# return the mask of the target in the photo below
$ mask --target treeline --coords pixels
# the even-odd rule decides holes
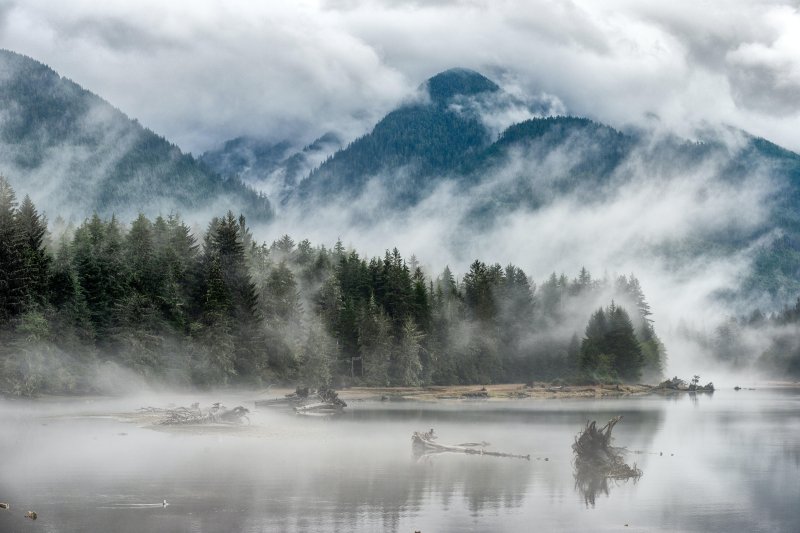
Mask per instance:
[[[115,370],[126,369],[153,381],[184,385],[257,384],[270,383],[406,385],[502,382],[560,378],[578,380],[634,380],[659,377],[665,354],[651,323],[649,306],[634,275],[596,281],[584,268],[575,279],[554,275],[537,287],[520,268],[474,261],[460,280],[447,268],[435,278],[425,273],[413,256],[406,261],[395,248],[380,258],[363,258],[339,242],[331,249],[285,236],[270,245],[255,243],[243,218],[229,214],[212,220],[199,241],[179,217],[138,218],[128,225],[94,216],[77,227],[48,232],[47,224],[27,196],[19,205],[9,183],[0,177],[0,391],[16,394],[93,391]]]

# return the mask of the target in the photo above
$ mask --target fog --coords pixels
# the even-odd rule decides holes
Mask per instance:
[[[728,317],[748,314],[758,306],[767,311],[788,302],[721,299],[720,294],[735,290],[752,269],[752,259],[759,248],[781,234],[767,229],[774,199],[786,185],[766,171],[755,170],[742,180],[729,180],[722,168],[742,147],[741,137],[722,129],[717,135],[727,143],[728,153],[687,171],[678,166],[661,168],[653,162],[648,139],[657,144],[659,133],[653,133],[627,158],[607,184],[585,184],[568,193],[555,192],[560,181],[568,178],[572,168],[583,160],[584,152],[592,149],[577,140],[544,155],[517,151],[473,186],[467,186],[457,177],[443,180],[415,206],[403,210],[392,207],[392,194],[413,169],[402,169],[394,174],[374,176],[358,196],[341,199],[328,196],[311,205],[292,203],[281,207],[273,224],[254,227],[255,238],[269,242],[285,233],[329,246],[338,239],[365,257],[382,256],[385,250],[397,246],[406,258],[414,254],[429,277],[435,279],[447,265],[460,277],[474,260],[519,266],[538,284],[554,272],[572,277],[584,266],[597,278],[635,273],[652,308],[656,329],[669,350],[668,373],[690,376],[711,363],[705,349],[686,339],[682,332],[688,329],[709,336]],[[505,192],[521,182],[533,189],[542,202],[537,208],[509,200]],[[762,235],[746,247],[733,250],[707,244],[731,235]],[[584,308],[584,315],[569,327],[581,334],[591,309],[604,302],[592,302]],[[475,216],[488,206],[491,212],[488,220]]]
[[[520,148],[467,186],[456,176],[440,176],[414,207],[396,209],[392,196],[414,178],[414,167],[372,177],[356,198],[327,198],[311,205],[297,202],[280,172],[264,180],[246,178],[253,187],[268,192],[277,216],[268,226],[251,220],[256,240],[270,242],[284,233],[330,247],[338,239],[368,258],[397,246],[406,257],[414,255],[432,280],[448,265],[460,277],[474,259],[519,266],[538,284],[553,272],[573,275],[584,266],[597,278],[634,273],[640,280],[669,353],[668,374],[690,375],[710,363],[707,340],[727,318],[778,309],[792,297],[723,299],[747,277],[758,249],[782,235],[770,227],[770,211],[786,187],[766,169],[756,169],[742,180],[726,180],[724,166],[746,143],[739,127],[797,150],[798,9],[779,1],[709,6],[620,1],[609,7],[577,2],[565,6],[537,3],[332,1],[276,6],[218,5],[207,2],[142,9],[120,2],[97,6],[78,1],[58,4],[7,1],[0,11],[0,45],[34,56],[196,154],[242,134],[270,142],[285,141],[295,150],[331,130],[345,143],[366,132],[391,108],[426,99],[419,85],[427,77],[455,65],[476,68],[499,83],[504,91],[456,101],[451,110],[478,116],[494,140],[510,125],[529,118],[570,114],[590,117],[638,135],[643,141],[607,183],[561,191],[577,164],[595,148],[579,137],[546,154]],[[12,143],[2,144],[8,166],[2,169],[21,194],[29,194],[49,219],[79,223],[89,215],[79,204],[103,202],[93,195],[111,169],[130,152],[143,131],[125,127],[125,116],[99,102],[79,117],[73,142],[59,142],[41,127],[34,137],[36,166],[25,164],[33,156]],[[688,171],[656,160],[660,145],[675,137],[724,143],[727,151]],[[176,212],[173,199],[143,196],[110,208],[121,221],[132,220],[139,211],[168,215]],[[200,233],[210,219],[238,206],[235,198],[219,194],[201,208],[179,212]],[[784,332],[759,329],[746,344],[755,356]],[[322,162],[339,144],[333,142],[307,154],[301,174]],[[711,245],[730,235],[748,237],[748,246],[735,249]],[[534,206],[513,197],[516,186],[532,192]],[[80,175],[66,188],[55,176]],[[582,332],[587,316],[564,328]],[[80,140],[101,139],[91,150]],[[4,110],[3,121],[10,120],[14,110]],[[142,184],[133,179],[127,194]]]
[[[61,532],[94,530],[137,531],[220,531],[359,529],[446,531],[524,529],[534,518],[543,528],[569,530],[619,527],[623,524],[650,529],[721,531],[769,527],[783,531],[795,523],[797,494],[796,395],[785,391],[723,391],[713,395],[543,402],[402,403],[352,402],[342,417],[331,419],[304,418],[281,410],[253,408],[252,400],[278,394],[261,391],[218,391],[188,395],[150,393],[123,397],[0,402],[0,421],[7,430],[0,434],[0,453],[6,460],[0,491],[11,507],[0,514],[0,527],[13,532],[34,526]],[[625,446],[644,474],[638,481],[612,482],[596,492],[586,493],[575,484],[570,443],[588,418],[602,420],[614,413],[626,416],[615,432],[617,444]],[[195,400],[206,406],[214,401],[250,407],[250,423],[242,426],[164,427],[136,412],[139,407],[187,405]],[[492,450],[531,454],[530,460],[458,454],[413,455],[411,451],[410,433],[433,427],[443,444],[490,439]],[[26,510],[36,510],[39,518],[33,523],[23,517]],[[665,505],[677,512],[660,513]]]
[[[777,230],[769,231],[769,219],[775,200],[787,186],[766,169],[755,169],[742,179],[731,180],[725,174],[725,166],[745,145],[745,136],[731,128],[706,126],[691,136],[723,143],[726,149],[687,170],[683,165],[659,161],[660,151],[673,138],[663,123],[654,123],[637,131],[638,145],[606,183],[587,183],[566,191],[561,188],[577,167],[599,148],[584,136],[574,136],[555,149],[519,148],[479,176],[476,184],[465,183],[462,176],[441,176],[415,206],[400,209],[394,205],[394,193],[414,182],[415,170],[412,166],[372,177],[357,197],[327,197],[308,204],[290,195],[283,206],[274,195],[275,221],[265,225],[250,220],[257,243],[273,241],[284,234],[330,247],[339,239],[365,257],[382,256],[384,251],[397,246],[405,257],[416,256],[429,279],[435,279],[448,264],[457,277],[463,276],[472,260],[517,265],[537,284],[554,272],[573,276],[584,266],[597,278],[636,274],[654,311],[653,318],[669,352],[667,373],[689,376],[710,363],[706,349],[684,334],[687,330],[706,338],[729,317],[749,314],[757,306],[768,312],[786,304],[769,299],[733,301],[718,296],[736,289],[752,268],[752,259],[759,248],[781,235]],[[32,170],[19,165],[4,170],[21,194],[28,194],[49,218],[79,223],[90,214],[80,207],[134,144],[142,131],[125,127],[125,117],[101,102],[89,108],[78,120],[78,143],[51,142],[45,129],[38,129],[41,165]],[[478,116],[494,138],[516,121],[564,113],[564,103],[549,94],[526,96],[507,79],[503,92],[456,100],[453,111]],[[209,200],[208,206],[179,213],[200,239],[208,220],[236,207],[236,201],[223,195]],[[174,200],[148,197],[111,208],[124,225],[140,212],[174,214]],[[584,302],[583,311],[572,316],[560,334],[568,339],[574,331],[581,335],[591,312],[614,295],[604,295],[605,301]],[[731,235],[758,236],[746,247],[732,250],[705,245]],[[80,168],[80,179],[69,185],[66,202],[63,183],[52,176],[71,176]],[[404,102],[424,103],[424,92],[414,88],[403,97]],[[519,186],[532,193],[535,206],[512,196]],[[310,152],[306,165],[318,165],[326,152]],[[79,142],[85,138],[98,138],[102,142],[91,151]],[[278,191],[274,175],[266,183],[271,192]],[[132,182],[124,195],[136,194],[138,183]],[[305,309],[312,309],[311,294],[305,291]],[[55,243],[64,225],[52,226]],[[758,346],[769,345],[771,337],[766,335]],[[31,154],[11,154],[8,161]],[[286,332],[295,341],[298,332]]]

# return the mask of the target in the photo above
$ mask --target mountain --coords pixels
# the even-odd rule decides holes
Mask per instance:
[[[342,147],[342,140],[334,133],[328,132],[308,145],[298,149],[295,142],[288,140],[272,142],[254,137],[244,136],[227,141],[217,148],[203,153],[200,160],[224,177],[236,177],[249,186],[265,194],[270,198],[276,201],[284,200],[295,188],[300,180],[306,177],[310,171],[318,166],[328,157]]]
[[[395,171],[403,167],[411,181],[396,184],[397,194],[408,206],[427,192],[424,177],[454,169],[471,154],[488,146],[491,140],[491,133],[481,122],[476,103],[492,106],[492,98],[501,93],[508,100],[497,84],[476,72],[461,68],[454,68],[432,77],[419,87],[426,100],[403,105],[390,113],[376,125],[371,133],[356,140],[343,149],[341,140],[330,132],[300,150],[294,149],[291,141],[272,143],[249,137],[241,137],[225,142],[220,148],[204,153],[200,159],[223,176],[239,176],[243,181],[283,202],[295,195],[304,198],[357,194],[370,178],[384,171]],[[460,106],[457,111],[451,106]]]
[[[0,170],[17,190],[27,192],[40,208],[55,215],[73,214],[81,219],[94,211],[107,217],[113,213],[125,217],[135,216],[139,212],[151,215],[179,212],[185,214],[199,210],[244,212],[250,218],[264,220],[273,216],[268,200],[235,179],[224,179],[206,165],[128,117],[104,100],[31,58],[0,49],[0,153]]]
[[[694,191],[693,205],[697,209],[714,208],[715,195],[742,191],[742,219],[759,210],[756,222],[744,224],[709,223],[675,239],[636,234],[636,253],[658,253],[668,266],[705,256],[731,257],[746,251],[753,257],[751,273],[731,292],[766,293],[777,301],[793,300],[800,288],[800,156],[763,139],[726,127],[710,128],[686,139],[652,130],[619,130],[586,118],[562,115],[547,98],[523,98],[506,93],[496,82],[469,69],[452,69],[436,75],[420,85],[418,93],[382,118],[371,131],[346,145],[332,132],[305,146],[292,139],[274,143],[253,136],[233,139],[195,159],[90,92],[38,62],[10,51],[0,51],[0,170],[17,190],[28,193],[44,212],[83,218],[93,211],[106,216],[113,213],[130,218],[141,212],[148,214],[241,211],[250,219],[268,220],[274,216],[268,196],[288,212],[309,214],[317,207],[332,207],[329,212],[341,211],[350,223],[370,225],[381,219],[403,219],[419,205],[445,190],[449,204],[458,206],[446,224],[457,229],[462,243],[504,223],[512,213],[534,213],[565,202],[599,212],[644,183],[654,187],[687,182]]]
[[[633,178],[632,169],[626,167],[635,158],[649,173],[660,176],[695,170],[715,161],[718,173],[733,181],[763,169],[787,179],[795,191],[799,178],[796,154],[742,132],[730,132],[742,140],[733,150],[712,131],[699,140],[688,140],[669,135],[659,137],[643,131],[623,132],[582,117],[546,115],[546,109],[528,109],[533,117],[514,123],[495,136],[487,123],[491,115],[514,103],[494,82],[476,72],[465,69],[452,69],[432,77],[421,86],[429,98],[403,105],[392,111],[376,124],[371,132],[357,139],[316,168],[299,185],[296,196],[304,201],[337,197],[354,198],[361,194],[369,182],[376,179],[388,186],[398,207],[412,205],[441,182],[454,179],[461,186],[485,185],[499,172],[504,172],[504,195],[516,203],[535,207],[559,195],[582,188],[591,191],[586,200],[597,199],[595,188],[615,179],[619,183]]]
[[[646,233],[639,236],[644,252],[659,254],[668,264],[679,265],[692,258],[733,256],[755,246],[756,250],[752,271],[731,294],[768,294],[777,301],[793,301],[800,289],[800,156],[768,141],[725,126],[698,132],[693,140],[647,130],[621,131],[582,117],[548,115],[545,108],[528,107],[528,116],[497,132],[492,127],[493,118],[519,110],[521,104],[490,80],[475,71],[453,69],[434,76],[419,87],[425,97],[413,100],[388,113],[371,131],[340,150],[310,173],[288,197],[288,204],[308,209],[341,201],[354,206],[366,195],[380,207],[353,220],[371,225],[370,216],[384,217],[389,213],[408,212],[440,187],[449,185],[463,199],[468,197],[469,209],[450,222],[455,227],[480,231],[499,223],[511,213],[535,211],[567,199],[599,210],[637,185],[677,183],[690,177],[713,184],[710,191],[764,190],[763,206],[740,206],[745,216],[749,210],[767,209],[767,214],[759,224],[739,225],[712,224],[707,228],[696,228],[687,236],[655,242]],[[699,187],[695,207],[716,200],[703,198],[705,188]]]
[[[452,69],[430,78],[421,88],[429,96],[429,100],[406,104],[391,112],[379,122],[370,133],[354,141],[312,172],[299,186],[298,193],[301,198],[357,195],[371,178],[384,174],[383,179],[392,181],[395,201],[403,205],[412,204],[429,191],[428,176],[449,174],[458,171],[461,165],[491,144],[491,133],[482,123],[476,110],[468,106],[455,106],[477,102],[500,91],[497,85],[476,72],[463,69]]]
[[[454,99],[460,97],[466,97],[500,92],[500,87],[494,82],[482,75],[472,70],[463,68],[453,68],[438,74],[427,80],[423,85],[430,97],[431,101],[440,106],[446,106]]]

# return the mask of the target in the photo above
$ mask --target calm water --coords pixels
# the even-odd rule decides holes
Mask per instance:
[[[0,500],[12,503],[11,511],[0,511],[0,531],[101,532],[186,531],[528,531],[532,530],[597,531],[800,531],[800,394],[796,391],[762,389],[753,391],[722,390],[710,396],[693,397],[488,403],[412,404],[352,403],[346,415],[335,420],[299,418],[281,412],[255,411],[251,426],[237,430],[163,431],[144,428],[105,414],[174,401],[185,406],[200,397],[25,403],[0,400]],[[591,495],[576,488],[571,462],[571,442],[588,418],[606,420],[617,413],[625,417],[615,430],[616,444],[641,452],[628,455],[644,472],[637,482],[612,483]],[[531,454],[530,460],[448,454],[417,458],[411,452],[410,433],[434,427],[442,444],[487,440],[496,451]],[[29,508],[40,514],[36,523],[22,517]],[[242,398],[220,397],[230,407]]]

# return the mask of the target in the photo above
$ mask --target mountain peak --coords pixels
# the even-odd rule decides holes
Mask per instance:
[[[432,100],[437,103],[443,103],[455,96],[467,96],[487,92],[495,92],[500,90],[499,86],[491,80],[476,71],[464,68],[453,68],[442,72],[432,77],[425,82],[423,86],[426,87]]]

